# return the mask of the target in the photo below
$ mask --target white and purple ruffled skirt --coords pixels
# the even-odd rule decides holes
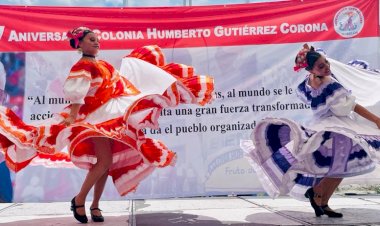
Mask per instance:
[[[308,128],[301,126],[295,122],[287,119],[267,118],[259,122],[252,133],[251,140],[247,140],[241,141],[241,147],[247,154],[249,160],[268,195],[274,198],[280,195],[289,195],[300,200],[305,200],[304,194],[308,188],[315,185],[324,177],[349,177],[364,174],[374,170],[380,159],[380,131],[372,126],[362,125],[348,117],[341,117],[331,116]]]

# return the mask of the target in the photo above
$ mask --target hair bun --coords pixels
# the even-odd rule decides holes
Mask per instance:
[[[73,31],[68,31],[67,34],[66,34],[70,41],[70,46],[77,50],[79,43],[79,42],[87,33],[92,32],[91,29],[90,29],[86,27],[79,27],[72,30]]]
[[[303,46],[303,49],[300,50],[297,55],[295,59],[295,65],[293,69],[295,70],[293,71],[299,71],[304,68],[308,67],[307,61],[306,58],[307,53],[311,50],[306,42]],[[311,47],[312,49],[314,48],[312,47]]]

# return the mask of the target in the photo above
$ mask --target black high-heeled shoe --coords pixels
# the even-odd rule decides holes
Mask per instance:
[[[323,208],[324,214],[325,214],[329,217],[334,218],[342,218],[343,216],[343,214],[341,213],[336,212],[329,207],[328,205],[321,206],[322,210]]]
[[[92,208],[90,208],[91,217],[92,221],[97,222],[104,222],[104,217],[102,215],[98,216],[99,215],[95,215],[91,212],[94,210],[97,210],[102,211],[102,210],[96,207]]]
[[[84,205],[76,205],[75,200],[75,196],[71,201],[71,211],[73,211],[74,217],[77,220],[82,223],[87,223],[88,221],[88,219],[86,215],[79,215],[76,210],[76,209],[81,208],[83,207],[84,209]]]
[[[316,204],[314,198],[317,197],[318,197],[315,193],[313,189],[314,188],[310,188],[306,191],[305,196],[307,198],[308,198],[311,205],[314,210],[316,216],[318,217],[324,214],[324,211],[320,206]]]

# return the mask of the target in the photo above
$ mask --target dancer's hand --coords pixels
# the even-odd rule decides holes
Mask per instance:
[[[378,128],[380,129],[380,118],[377,118],[377,120],[375,122]]]
[[[73,116],[70,116],[66,118],[60,123],[65,125],[68,126],[74,123],[75,121],[75,120]]]

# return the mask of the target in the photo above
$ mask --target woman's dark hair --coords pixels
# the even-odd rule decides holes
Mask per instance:
[[[309,52],[307,52],[306,57],[306,61],[308,66],[305,69],[308,71],[312,70],[312,67],[313,69],[315,63],[321,56],[321,55],[318,51],[317,53],[312,45]]]
[[[87,34],[92,33],[94,32],[90,30],[86,30],[83,32],[83,36],[77,40],[82,41]],[[70,46],[75,49],[78,49],[79,47],[78,45],[76,48],[75,44],[75,40],[74,39],[70,39],[69,42],[70,42]]]
[[[294,69],[295,71],[299,71],[300,69],[304,68],[308,71],[312,70],[316,61],[322,56],[319,52],[316,52],[313,46],[309,47],[306,43],[303,47],[304,47],[297,55],[295,59],[295,65]]]

